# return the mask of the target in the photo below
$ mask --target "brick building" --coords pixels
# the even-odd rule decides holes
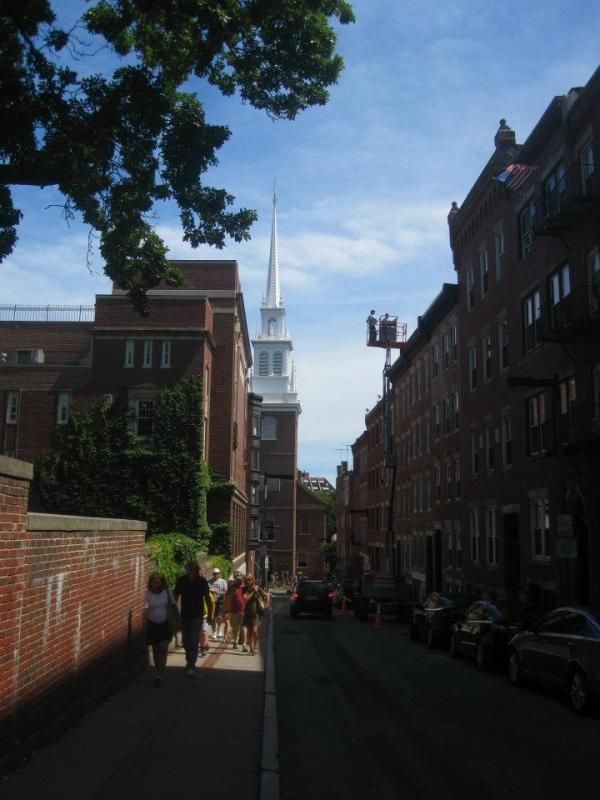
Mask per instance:
[[[321,551],[321,546],[327,541],[326,518],[326,503],[299,479],[296,484],[297,544],[297,573],[301,573],[309,577],[327,577],[328,569]]]
[[[212,470],[234,486],[232,495],[223,494],[209,503],[209,522],[226,521],[232,523],[236,566],[245,560],[248,522],[247,511],[247,376],[252,358],[237,264],[233,261],[175,261],[185,277],[181,289],[158,288],[148,292],[150,314],[142,319],[132,308],[124,293],[115,288],[110,295],[97,295],[95,306],[83,309],[35,307],[2,307],[0,314],[0,352],[5,353],[0,364],[0,448],[4,454],[30,461],[39,453],[50,449],[53,426],[66,423],[71,408],[82,408],[105,395],[134,412],[135,432],[142,437],[152,432],[155,397],[159,390],[190,376],[201,376],[204,387],[204,425],[205,457]]]
[[[600,69],[585,87],[554,98],[524,144],[518,145],[514,133],[503,120],[495,138],[495,150],[460,208],[455,205],[449,217],[451,245],[460,288],[459,315],[464,358],[462,362],[462,441],[464,521],[469,547],[465,567],[466,584],[493,598],[521,598],[552,605],[559,602],[598,602],[600,598],[600,500],[597,476],[600,463],[599,395],[600,389],[600,150]],[[534,168],[528,180],[505,185],[493,180],[506,166],[515,164]]]
[[[418,325],[390,372],[393,396],[394,443],[398,461],[395,523],[397,571],[411,587],[413,596],[419,599],[432,590],[458,590],[462,588],[459,432],[459,359],[457,305],[458,286],[444,283],[440,293],[418,321]]]
[[[336,535],[337,573],[339,577],[353,575],[353,544],[354,546],[352,505],[353,497],[353,470],[348,469],[348,462],[343,460],[337,468],[335,493],[337,501],[336,516]]]

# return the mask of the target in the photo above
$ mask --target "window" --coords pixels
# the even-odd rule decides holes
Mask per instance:
[[[472,391],[476,389],[477,383],[477,361],[476,348],[471,345],[468,349],[468,357],[469,379],[469,386]]]
[[[584,195],[591,195],[593,190],[592,183],[592,178],[594,171],[594,164],[592,142],[590,141],[584,145],[579,154],[579,159],[581,174],[582,191]]]
[[[587,259],[590,290],[590,309],[592,316],[598,317],[600,313],[600,250],[596,249],[589,254]]]
[[[480,272],[480,276],[481,296],[484,297],[489,292],[489,274],[488,255],[486,249],[482,249],[479,254]]]
[[[442,343],[442,352],[443,364],[444,370],[448,368],[450,364],[450,345],[449,334],[443,334]]]
[[[492,425],[488,423],[485,426],[484,440],[485,438],[485,461],[486,471],[491,471],[494,467],[494,429]]]
[[[264,440],[277,440],[277,423],[276,418],[269,416],[263,418],[262,423],[262,434],[261,438]]]
[[[471,549],[470,553],[472,562],[478,563],[480,560],[480,538],[478,514],[477,509],[471,509],[469,512],[469,522],[470,544]]]
[[[151,436],[153,432],[154,406],[154,402],[150,400],[139,400],[135,402],[136,414],[136,432],[138,436]]]
[[[434,467],[435,494],[435,499],[438,503],[441,499],[441,468],[439,463],[436,463]]]
[[[509,363],[508,350],[508,321],[505,319],[499,321],[498,326],[498,343],[499,367],[501,371],[507,368]]]
[[[540,560],[550,560],[550,533],[549,510],[548,496],[531,497],[529,506],[530,516],[530,525],[532,558]]]
[[[260,450],[256,449],[251,449],[251,469],[255,471],[260,470]]]
[[[491,507],[485,509],[486,539],[487,562],[489,566],[496,566],[498,563],[498,543],[496,527],[496,509]]]
[[[475,302],[474,289],[474,273],[472,268],[468,268],[466,272],[466,281],[467,303],[467,309],[470,310],[474,307]]]
[[[439,343],[437,343],[432,346],[432,361],[433,377],[437,377],[439,373]]]
[[[444,435],[448,435],[451,430],[451,396],[445,398],[443,402],[444,410]]]
[[[456,499],[460,498],[460,461],[459,456],[456,456],[454,463],[454,472],[455,492]]]
[[[560,420],[560,433],[562,442],[567,441],[569,436],[569,432],[573,424],[572,412],[573,406],[576,401],[576,386],[574,377],[569,377],[559,383],[559,398]]]
[[[457,570],[462,568],[462,534],[461,530],[458,525],[455,529],[455,543],[456,551],[455,562]]]
[[[454,466],[452,461],[448,460],[445,466],[446,476],[447,492],[446,496],[448,500],[452,499],[455,493],[454,490]]]
[[[161,368],[171,368],[171,340],[163,340],[161,346]]]
[[[258,362],[259,366],[259,376],[267,376],[269,373],[269,357],[267,351],[260,351]]]
[[[273,355],[273,375],[282,375],[283,367],[283,357],[282,352],[276,351]]]
[[[134,340],[126,340],[125,344],[124,367],[130,368],[134,367]]]
[[[268,336],[273,337],[276,335],[276,319],[272,318],[271,317],[268,321]]]
[[[457,326],[453,325],[451,328],[451,347],[452,359],[453,363],[456,363],[458,359],[458,337]]]
[[[512,463],[512,433],[511,416],[510,412],[504,412],[501,418],[501,440],[502,462],[503,466],[508,468]]]
[[[7,393],[6,414],[6,424],[15,424],[18,422],[19,408],[19,391],[10,391]]]
[[[571,322],[571,306],[570,302],[571,288],[571,270],[569,264],[564,264],[557,270],[550,275],[549,282],[550,304],[551,323],[553,329],[562,329]]]
[[[528,438],[528,451],[529,455],[534,455],[543,452],[546,446],[545,439],[547,424],[545,409],[545,399],[543,393],[539,393],[528,399],[527,404]]]
[[[456,432],[459,427],[459,395],[456,390],[452,395],[452,408],[453,428]]]
[[[476,431],[471,431],[470,436],[470,444],[471,466],[471,475],[476,476],[479,472],[479,456],[478,437]]]
[[[518,219],[519,225],[519,234],[520,258],[524,258],[533,248],[534,237],[533,222],[535,215],[535,205],[532,198],[520,211]]]
[[[482,352],[483,374],[484,381],[489,381],[492,376],[492,340],[490,334],[485,334],[482,339]]]
[[[149,339],[145,339],[143,343],[143,358],[142,365],[144,368],[148,368],[152,367],[153,353],[153,340]]]
[[[523,344],[524,352],[527,352],[535,348],[539,342],[539,329],[541,317],[541,295],[539,290],[534,290],[531,294],[526,297],[522,302],[523,334]]]
[[[497,281],[501,280],[503,273],[504,249],[504,240],[503,229],[499,228],[495,233],[495,259],[496,279]]]
[[[44,363],[45,358],[44,350],[40,349],[38,350],[17,350],[16,355],[16,360],[17,364],[40,364]]]
[[[61,392],[58,394],[57,411],[57,424],[61,425],[68,423],[70,412],[71,396],[69,392]]]
[[[554,217],[558,215],[564,205],[564,198],[566,186],[565,170],[562,164],[559,164],[553,171],[546,180],[544,184],[544,191],[545,213],[546,217]]]
[[[439,404],[436,404],[433,409],[434,429],[434,440],[439,439],[441,434],[440,415],[440,408]]]

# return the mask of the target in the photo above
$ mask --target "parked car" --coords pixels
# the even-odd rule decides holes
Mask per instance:
[[[449,644],[453,624],[463,619],[467,609],[475,599],[471,596],[463,595],[443,595],[437,592],[433,592],[420,604],[414,607],[412,619],[409,626],[409,635],[413,641],[425,641],[430,648],[443,644]]]
[[[524,631],[516,635],[510,644],[508,667],[508,675],[511,682],[516,685],[530,679],[552,688],[567,692],[571,706],[577,713],[584,713],[600,695],[600,609],[591,609],[571,607],[561,607],[546,614],[528,631]]]
[[[342,601],[345,601],[346,607],[348,609],[353,607],[355,602],[356,596],[359,590],[359,581],[355,578],[344,578],[334,591],[333,602],[334,606],[338,609],[342,607]]]
[[[484,670],[494,664],[506,663],[508,658],[508,643],[520,631],[520,624],[499,611],[495,605],[487,601],[478,600],[468,608],[463,619],[453,624],[450,640],[450,651],[453,656],[463,656],[474,659],[477,669]]]
[[[297,586],[290,596],[289,607],[290,617],[296,617],[301,613],[320,614],[327,618],[331,618],[332,614],[333,591],[330,583],[322,580],[303,579]]]

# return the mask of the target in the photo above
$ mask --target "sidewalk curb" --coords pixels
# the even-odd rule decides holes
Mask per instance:
[[[265,693],[261,766],[260,781],[260,800],[279,800],[279,773],[277,712],[274,655],[274,627],[275,621],[272,609],[270,610],[265,657]]]

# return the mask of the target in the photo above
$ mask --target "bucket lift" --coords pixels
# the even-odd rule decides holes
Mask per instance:
[[[395,488],[397,468],[397,457],[394,453],[392,423],[392,410],[393,400],[389,376],[392,364],[391,355],[393,349],[402,351],[406,344],[407,332],[407,323],[398,323],[398,317],[392,317],[388,313],[380,316],[378,321],[371,318],[371,322],[367,321],[367,346],[384,348],[386,352],[386,358],[382,375],[383,379],[382,396],[384,423],[384,467],[391,470],[390,483],[390,495],[388,507],[388,521],[386,535],[386,574],[394,577],[396,564],[395,553],[395,545],[393,528]]]

